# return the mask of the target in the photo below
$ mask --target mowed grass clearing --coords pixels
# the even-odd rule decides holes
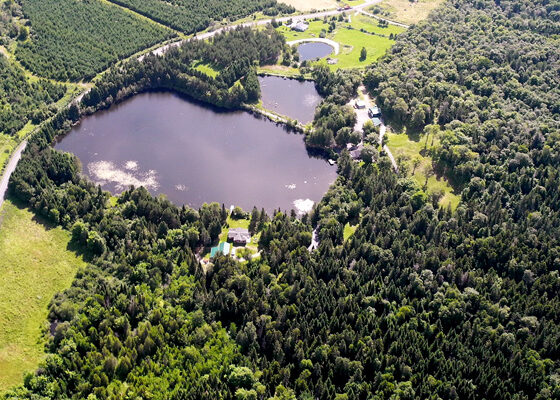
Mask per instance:
[[[45,326],[49,302],[56,293],[70,286],[78,268],[85,266],[85,262],[67,249],[70,233],[59,228],[48,228],[36,221],[32,212],[27,209],[20,208],[8,199],[0,211],[0,313],[0,392],[23,382],[22,377],[25,372],[34,370],[44,355],[41,327]]]
[[[337,21],[335,30],[328,34],[330,19],[328,19],[328,23],[324,23],[324,19],[309,21],[309,28],[304,32],[297,32],[292,30],[286,26],[280,26],[277,30],[285,36],[287,41],[314,38],[319,38],[322,31],[324,37],[335,41],[340,44],[340,54],[331,56],[339,61],[333,65],[329,65],[331,69],[364,68],[374,62],[386,52],[395,42],[389,38],[391,34],[396,35],[401,33],[406,29],[396,26],[380,27],[377,20],[363,15],[351,15],[351,23]],[[365,48],[367,52],[367,56],[365,60],[360,60],[361,48]],[[318,62],[326,63],[325,59]],[[367,32],[361,32],[362,29]]]
[[[382,17],[398,22],[409,25],[415,24],[427,18],[430,12],[445,2],[445,0],[418,0],[414,2],[407,0],[385,0],[371,7],[369,11],[373,12]]]
[[[423,140],[413,140],[405,133],[396,134],[388,130],[386,134],[388,138],[388,146],[396,160],[400,158],[404,159],[409,168],[409,172],[421,188],[426,184],[426,175],[432,165],[432,161],[431,157],[427,156],[423,150],[425,145]],[[455,209],[459,203],[460,197],[443,177],[437,177],[434,173],[428,177],[427,186],[427,190],[428,194],[435,193],[443,193],[439,203],[441,206],[446,207],[450,205],[452,209]],[[416,158],[420,163],[415,169],[413,163]],[[430,137],[428,146],[432,145]]]

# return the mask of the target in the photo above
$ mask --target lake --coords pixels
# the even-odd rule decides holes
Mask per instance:
[[[164,194],[177,205],[188,204],[196,209],[208,201],[240,206],[249,212],[255,204],[270,212],[277,208],[307,212],[315,201],[320,200],[336,177],[336,169],[323,159],[311,157],[306,150],[302,135],[285,131],[283,127],[241,111],[232,112],[219,110],[194,102],[169,92],[152,92],[138,95],[106,110],[85,118],[54,146],[57,149],[74,153],[81,160],[83,173],[111,193],[120,193],[131,185],[145,187],[153,194]]]
[[[334,51],[333,47],[325,43],[319,42],[307,42],[299,45],[298,48],[299,57],[300,61],[306,61],[320,59],[325,57],[329,55]]]
[[[316,108],[322,100],[315,87],[315,83],[311,81],[300,81],[293,79],[288,79],[280,77],[268,76],[264,77],[259,77],[262,101],[264,108],[268,109],[297,120],[303,124],[307,124],[313,120]]]

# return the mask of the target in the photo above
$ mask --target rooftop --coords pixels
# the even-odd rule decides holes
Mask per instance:
[[[228,235],[228,240],[230,240],[234,242],[235,243],[239,243],[243,242],[246,243],[250,242],[251,238],[251,236],[247,228],[233,228],[229,230]]]

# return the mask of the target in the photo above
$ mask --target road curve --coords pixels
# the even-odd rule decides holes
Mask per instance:
[[[301,39],[288,42],[286,43],[291,46],[301,43],[312,42],[317,42],[324,43],[334,48],[334,55],[338,55],[340,51],[340,44],[335,41],[329,39],[323,38],[309,38],[307,39]]]
[[[186,41],[195,40],[203,40],[208,39],[222,32],[230,29],[234,29],[238,27],[248,27],[265,25],[271,23],[273,19],[266,19],[253,22],[238,24],[220,28],[213,31],[197,34],[191,38],[171,43],[160,47],[152,51],[151,54],[161,56],[171,48],[179,46]],[[276,22],[285,22],[289,20],[295,21],[312,19],[316,18],[320,18],[337,15],[344,13],[349,13],[353,11],[361,12],[363,9],[378,3],[383,0],[371,0],[359,5],[346,10],[340,10],[338,9],[306,14],[275,18]],[[145,56],[144,54],[137,59],[141,62]]]
[[[0,208],[2,207],[8,187],[9,180],[11,175],[14,171],[21,157],[23,151],[27,145],[27,141],[23,141],[16,149],[12,155],[9,161],[3,174],[0,179]]]

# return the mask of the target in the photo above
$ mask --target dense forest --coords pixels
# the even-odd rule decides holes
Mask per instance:
[[[47,358],[37,370],[24,376],[24,385],[7,394],[10,399],[177,399],[411,399],[560,400],[560,117],[560,77],[558,73],[558,3],[545,0],[450,0],[427,20],[400,36],[392,51],[367,73],[366,82],[394,124],[438,136],[440,145],[432,155],[439,170],[453,178],[462,189],[461,202],[456,210],[438,208],[438,198],[427,196],[405,172],[394,174],[387,157],[355,164],[344,151],[338,160],[339,178],[313,212],[300,219],[278,211],[269,222],[254,211],[252,226],[259,226],[261,258],[243,263],[219,255],[204,269],[194,256],[200,247],[216,240],[228,212],[215,203],[194,211],[151,196],[144,188],[127,190],[116,201],[79,175],[78,161],[72,156],[54,150],[48,145],[81,116],[76,106],[51,119],[29,145],[9,184],[12,193],[42,215],[72,231],[73,244],[91,259],[90,265],[79,272],[72,287],[54,297],[50,307]],[[129,72],[112,75],[96,90],[102,103],[119,82],[132,94],[146,65],[161,72],[174,63],[186,70],[199,45],[168,57],[130,64]],[[345,104],[335,92],[353,93],[356,84],[351,76],[317,72],[318,87],[330,98],[329,105]],[[334,131],[335,122],[327,122],[328,112],[318,112],[315,124]],[[312,229],[316,227],[321,243],[316,251],[308,252]],[[343,230],[347,222],[358,224],[356,232],[344,241]],[[90,108],[101,104],[84,98]]]
[[[56,110],[54,103],[62,98],[66,91],[66,86],[52,83],[50,81],[43,79],[30,83],[21,69],[11,63],[7,58],[0,54],[0,134],[14,135],[29,121],[38,124],[54,114]]]
[[[172,31],[133,15],[117,6],[96,0],[21,0],[24,15],[29,21],[31,26],[29,39],[19,44],[16,53],[23,66],[39,76],[52,78],[63,81],[84,79],[88,80],[117,61],[174,36]]]
[[[220,22],[226,18],[231,21],[248,16],[256,12],[261,11],[268,15],[273,16],[283,13],[293,13],[296,9],[274,0],[232,0],[228,1],[216,0],[199,1],[195,0],[173,0],[169,1],[159,0],[109,0],[112,2],[131,9],[165,25],[189,34],[202,31],[209,27],[213,21]]]
[[[107,72],[96,86],[84,97],[82,102],[86,112],[90,112],[107,107],[132,95],[143,91],[162,89],[173,90],[199,100],[224,108],[238,108],[245,103],[257,101],[260,96],[260,89],[254,66],[257,64],[264,65],[276,63],[285,45],[284,37],[269,26],[259,31],[241,27],[218,34],[209,41],[189,41],[176,48],[172,48],[162,57],[150,54],[141,60],[130,60],[120,68]],[[203,63],[219,71],[217,76],[212,77],[196,69],[196,63]]]
[[[316,110],[313,123],[313,129],[308,131],[305,139],[306,145],[312,148],[329,151],[335,148],[345,148],[346,144],[352,142],[360,142],[362,134],[353,131],[356,121],[354,110],[348,104],[351,98],[356,96],[361,79],[359,72],[340,70],[333,72],[326,66],[317,66],[312,72],[317,90],[324,98]]]

